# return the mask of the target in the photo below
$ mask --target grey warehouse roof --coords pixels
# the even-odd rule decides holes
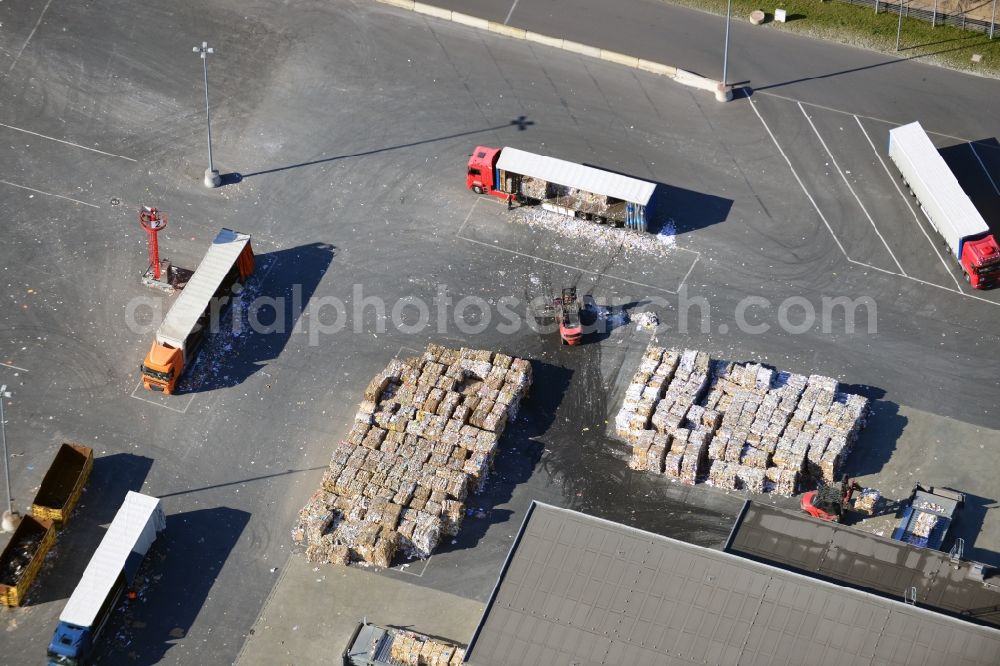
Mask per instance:
[[[466,662],[478,666],[592,666],[600,664],[638,666],[701,664],[778,666],[876,664],[973,666],[996,664],[1000,650],[1000,632],[898,602],[611,522],[536,502],[530,507],[467,652]]]
[[[610,172],[559,159],[535,154],[509,147],[504,147],[501,152],[495,168],[544,180],[548,182],[645,206],[649,203],[655,189],[655,184]]]
[[[953,564],[948,553],[915,546],[835,523],[822,522],[803,514],[749,501],[727,545],[726,551],[773,565],[792,568],[804,573],[898,599],[902,598],[905,591],[915,588],[917,605],[953,614],[974,621],[1000,627],[1000,578],[987,579],[985,583],[975,575],[975,563],[965,562]]]

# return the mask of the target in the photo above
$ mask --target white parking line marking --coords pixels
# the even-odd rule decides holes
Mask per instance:
[[[782,157],[786,162],[803,192],[807,197],[835,241],[845,258],[850,259],[843,245],[834,232],[831,226],[813,198],[807,189],[774,135],[756,107],[752,99],[748,98],[751,107],[760,120]]]
[[[456,237],[462,240],[500,251],[558,266],[570,270],[628,283],[633,285],[676,295],[685,284],[700,256],[700,252],[676,246],[677,250],[694,254],[695,258],[684,277],[678,285],[677,290],[672,290],[590,270],[546,259],[533,255],[506,248],[460,235],[466,225],[479,201],[478,197],[456,233]]]
[[[101,150],[45,135],[32,131],[3,123],[0,123],[0,126],[16,131],[21,132],[42,138],[100,154],[112,157],[120,158],[132,162],[137,162],[137,160],[126,156],[106,152]]]
[[[505,25],[507,25],[517,5],[519,0],[514,0],[514,1],[503,23]]]
[[[419,574],[408,570],[408,569],[412,562],[405,563],[392,567],[391,568],[400,572],[415,576],[416,577],[422,577],[425,573],[430,562],[434,555],[432,555],[423,560],[424,565]]]
[[[984,302],[996,306],[1000,306],[1000,302],[996,302],[988,299],[933,283],[908,275],[904,275],[859,261],[850,258],[843,246],[831,228],[822,212],[798,175],[787,156],[761,115],[752,99],[749,100],[751,107],[760,120],[779,152],[785,160],[803,192],[812,204],[817,213],[828,229],[846,259],[849,263],[898,277],[900,277],[943,290],[968,298]]]
[[[29,371],[27,369],[16,366],[11,364],[0,362],[0,366],[15,370],[22,372],[28,373]]]
[[[803,101],[771,92],[763,91],[756,94],[773,97],[787,101],[800,103],[809,106],[841,114],[854,116],[855,114],[851,112],[811,102]],[[899,126],[912,121],[908,120],[902,122],[892,121],[877,117],[857,114],[863,118],[895,126]],[[924,129],[928,133],[962,142],[969,143],[969,139],[964,138],[935,131]]]
[[[24,43],[19,50],[16,55],[7,73],[7,77],[12,72],[28,44],[37,30],[52,0],[48,0],[45,5],[35,24]]]
[[[830,150],[801,103],[798,103],[800,110],[805,117],[845,183],[856,200],[878,236],[903,275],[908,276],[887,242],[878,229],[873,219],[870,215],[846,177]]]
[[[855,119],[876,156],[909,210],[913,216],[918,226],[941,262],[949,276],[953,279],[957,288],[961,291],[961,284],[952,272],[951,268],[941,255],[936,244],[925,229],[919,217],[910,203],[909,199],[901,189],[879,153],[870,137],[857,115],[854,115]]]
[[[993,188],[996,193],[1000,196],[1000,189],[998,189],[997,185],[989,171],[981,159],[972,142],[970,142],[966,145],[968,145],[990,181]]]
[[[142,395],[137,395],[137,392],[146,393],[146,391],[142,386],[142,380],[140,379],[130,395],[131,397],[156,406],[165,408],[169,410],[183,414],[187,412],[195,397],[195,395],[191,394],[183,409],[169,405],[163,402],[142,397]]]
[[[2,183],[13,187],[22,189],[49,196],[55,197],[67,200],[90,207],[99,208],[101,206],[85,202],[61,195],[47,192],[14,183],[4,180],[0,180],[0,183]]]

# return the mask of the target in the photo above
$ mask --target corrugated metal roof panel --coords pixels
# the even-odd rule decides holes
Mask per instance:
[[[954,567],[948,553],[918,547],[839,524],[818,521],[805,514],[751,502],[743,519],[737,527],[729,552],[773,565],[784,567],[897,599],[901,598],[904,591],[916,586],[918,603],[923,606],[958,615],[973,614],[976,621],[1000,627],[1000,589],[987,586],[971,577],[969,563]]]
[[[630,177],[559,159],[535,154],[509,147],[504,147],[498,159],[496,168],[544,180],[548,182],[645,206],[649,203],[655,189],[655,184]]]
[[[156,538],[157,532],[165,527],[159,499],[135,492],[129,491],[122,505],[86,568],[78,584],[60,615],[60,621],[82,627],[90,627],[98,612],[125,566],[126,560],[133,551],[144,555]]]
[[[222,228],[192,276],[165,317],[157,332],[157,341],[179,348],[194,328],[224,278],[233,267],[241,253],[251,239],[250,235]]]
[[[919,666],[947,663],[992,666],[1000,652],[1000,631],[977,625],[714,550],[707,549],[536,502],[529,511],[465,658],[475,666],[505,666],[512,663],[534,664],[671,665],[697,663],[778,665],[903,663]],[[529,571],[560,571],[572,550],[580,553],[577,575],[587,578],[586,590],[577,602],[573,586],[548,585],[527,595],[511,591],[530,580]],[[881,641],[887,636],[898,652],[888,649]]]

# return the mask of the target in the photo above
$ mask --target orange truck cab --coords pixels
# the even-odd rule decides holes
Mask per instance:
[[[177,383],[185,369],[195,357],[206,332],[217,328],[219,316],[232,299],[236,286],[244,283],[254,271],[254,258],[249,235],[227,229],[222,229],[159,327],[154,341],[140,368],[144,388],[170,394],[175,392]]]

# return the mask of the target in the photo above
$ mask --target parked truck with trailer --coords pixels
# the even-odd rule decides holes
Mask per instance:
[[[138,570],[157,536],[166,526],[164,514],[159,499],[135,492],[130,490],[59,617],[59,623],[48,648],[48,666],[81,666],[89,662],[101,634],[122,597],[133,585]]]
[[[470,157],[467,166],[467,188],[479,194],[488,194],[512,203],[538,205],[547,210],[590,221],[624,227],[645,232],[648,227],[647,213],[656,188],[655,184],[604,170],[507,147],[501,148],[477,146]]]
[[[51,520],[58,527],[64,526],[80,497],[93,467],[94,456],[92,448],[76,444],[63,443],[42,480],[31,507],[32,516],[40,520]]]
[[[895,164],[928,219],[962,267],[966,280],[975,288],[981,289],[995,286],[1000,278],[1000,249],[987,224],[923,129],[918,121],[889,130],[889,156]]]
[[[220,231],[197,268],[159,326],[152,346],[140,368],[144,389],[173,394],[181,375],[192,363],[207,330],[210,330],[232,298],[235,286],[244,284],[254,270],[254,258],[249,235],[224,228]]]

